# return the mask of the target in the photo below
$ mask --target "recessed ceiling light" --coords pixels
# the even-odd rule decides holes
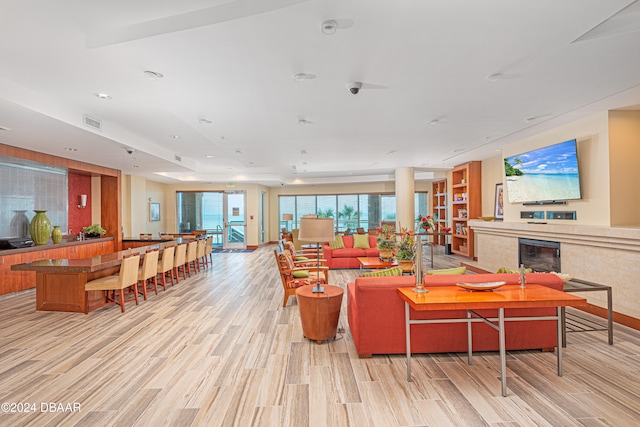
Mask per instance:
[[[0,126],[0,130],[3,131],[11,131],[12,129],[8,127],[4,126]]]
[[[438,119],[434,119],[429,122],[430,125],[435,125],[440,123]]]
[[[113,98],[109,95],[105,93],[96,93],[94,94],[97,98],[102,99],[111,99]]]
[[[487,79],[490,82],[496,82],[503,79],[503,75],[500,73],[495,73],[488,76]]]
[[[65,150],[73,152],[79,151],[78,150],[77,148],[69,147],[65,147]]]
[[[307,151],[305,150],[301,150],[300,153],[302,155],[306,155],[307,153]]]
[[[204,118],[200,118],[198,121],[199,124],[210,124],[213,123],[209,120]]]
[[[214,155],[207,155],[204,157],[209,158],[214,158]]]
[[[326,35],[331,35],[335,33],[337,29],[337,22],[334,20],[326,20],[322,22],[321,29],[322,33]]]
[[[178,139],[182,138],[178,135],[174,135],[173,134],[169,135],[170,137],[170,138],[174,139]]]
[[[301,73],[297,73],[299,74],[295,74],[293,77],[296,82],[302,82],[308,80],[315,79],[316,77],[317,76],[313,74]]]
[[[237,150],[236,149],[235,154],[239,155],[242,154],[241,150]]]
[[[136,165],[133,165],[130,167],[134,168],[138,168],[140,166]]]
[[[393,155],[397,153],[397,150],[392,150],[386,153],[388,155]]]
[[[255,165],[255,163],[253,162],[249,162],[250,167],[251,166]]]
[[[165,76],[161,73],[153,71],[147,70],[148,71],[144,71],[143,73],[146,78],[150,80],[156,80],[164,77]]]

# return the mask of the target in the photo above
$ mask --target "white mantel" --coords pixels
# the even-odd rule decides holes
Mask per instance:
[[[518,237],[559,242],[561,245],[561,272],[570,274],[577,278],[612,286],[614,311],[640,319],[640,282],[640,227],[606,227],[556,223],[539,224],[534,223],[470,220],[468,225],[475,231],[476,253],[479,266],[493,272],[500,267],[516,268],[518,263]],[[584,293],[590,303],[606,308],[604,293]]]

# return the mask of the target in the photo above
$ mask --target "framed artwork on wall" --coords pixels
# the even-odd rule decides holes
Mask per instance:
[[[503,220],[504,216],[504,199],[503,184],[501,183],[496,184],[495,197],[495,203],[494,216],[496,220]]]
[[[160,203],[150,203],[150,209],[149,213],[150,221],[160,221]]]

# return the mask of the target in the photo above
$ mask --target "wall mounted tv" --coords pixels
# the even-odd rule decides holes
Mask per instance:
[[[508,157],[504,159],[507,195],[509,203],[539,203],[570,200],[581,199],[581,193],[576,141],[575,139]]]

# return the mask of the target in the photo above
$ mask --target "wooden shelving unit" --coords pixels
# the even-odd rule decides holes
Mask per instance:
[[[447,205],[448,201],[447,190],[447,180],[432,182],[432,205],[434,214],[438,215],[438,220],[434,221],[435,229],[434,231],[437,232],[446,227],[448,218],[447,213]],[[446,236],[435,236],[434,241],[436,244],[444,246],[446,243]]]
[[[482,202],[481,195],[481,162],[477,161],[472,161],[453,168],[451,176],[452,182],[452,202],[451,206],[452,228],[452,252],[470,258],[474,258],[474,237],[473,232],[468,226],[468,219],[481,217]]]

